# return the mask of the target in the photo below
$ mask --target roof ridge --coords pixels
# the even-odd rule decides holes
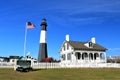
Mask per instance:
[[[71,40],[67,42],[77,42],[81,43],[85,43],[87,42],[79,41],[75,41]]]

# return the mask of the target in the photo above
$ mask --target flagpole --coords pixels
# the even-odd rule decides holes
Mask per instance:
[[[26,23],[25,30],[25,34],[24,45],[24,57],[26,57],[26,44],[27,32],[27,21]]]

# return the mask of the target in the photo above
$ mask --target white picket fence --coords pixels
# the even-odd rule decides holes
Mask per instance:
[[[70,63],[72,64],[64,63],[35,63],[33,66],[33,68],[120,68],[120,64],[114,63]]]
[[[120,64],[114,63],[73,63],[69,64],[65,63],[61,63],[61,67],[66,68],[120,68]]]
[[[0,62],[0,68],[14,68],[14,63],[4,62]]]
[[[71,64],[65,63],[33,63],[32,66],[34,69],[41,69],[54,68],[120,68],[120,64],[114,63],[69,63]],[[12,63],[4,62],[0,62],[0,68],[14,68],[14,64]]]
[[[42,68],[46,69],[44,68],[61,68],[60,63],[35,63],[31,66],[36,69]]]

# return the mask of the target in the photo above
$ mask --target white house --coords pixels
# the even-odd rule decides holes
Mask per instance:
[[[69,64],[69,65],[73,64],[88,63],[105,63],[106,61],[106,51],[107,49],[100,45],[96,43],[95,38],[91,38],[91,40],[87,42],[85,42],[73,41],[69,40],[69,35],[66,35],[66,39],[63,43],[60,49],[60,56],[61,64]]]

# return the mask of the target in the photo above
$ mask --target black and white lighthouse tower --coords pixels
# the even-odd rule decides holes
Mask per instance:
[[[42,22],[40,26],[41,26],[41,30],[40,39],[40,43],[38,57],[38,61],[40,62],[46,58],[48,57],[47,52],[47,47],[46,38],[47,24],[46,19],[42,19]]]

